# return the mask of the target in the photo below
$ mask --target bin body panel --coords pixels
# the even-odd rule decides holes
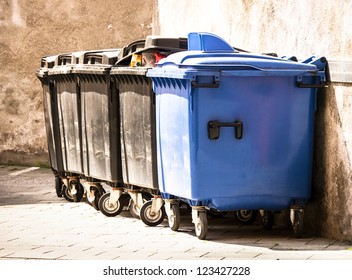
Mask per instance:
[[[59,129],[56,93],[54,83],[47,78],[41,80],[43,89],[43,99],[44,115],[46,131],[49,160],[50,167],[55,170],[55,172],[59,173],[63,172],[63,167]]]
[[[155,110],[155,107],[153,95],[151,79],[146,77],[146,70],[136,69],[135,71],[130,68],[127,73],[124,69],[114,71],[113,74],[119,86],[120,106],[121,145],[121,154],[122,168],[124,183],[141,187],[152,189],[158,189],[156,154]]]
[[[115,83],[110,83],[110,76],[106,74],[99,75],[90,73],[83,75],[78,74],[80,80],[81,94],[82,133],[82,142],[84,173],[86,176],[110,182],[119,182],[122,180],[121,175],[121,168],[119,147],[120,145],[120,137],[118,116],[119,112],[118,97],[116,90]]]
[[[294,200],[305,201],[310,198],[311,180],[313,132],[315,104],[315,91],[310,89],[300,89],[295,86],[295,77],[241,77],[220,75],[218,88],[192,88],[190,80],[162,78],[153,78],[156,95],[157,134],[158,169],[160,176],[159,184],[161,192],[189,200],[191,204],[200,204],[220,210],[261,209],[279,210],[289,207]],[[221,127],[219,138],[211,141],[208,136],[208,122],[213,120],[223,122],[241,121],[243,125],[243,137],[236,140],[234,127]]]
[[[61,140],[62,153],[64,169],[67,172],[82,174],[84,173],[82,161],[81,136],[80,107],[78,106],[79,102],[80,94],[76,81],[75,76],[68,74],[66,75],[59,75],[55,76],[56,87],[57,91],[58,105],[59,120]]]

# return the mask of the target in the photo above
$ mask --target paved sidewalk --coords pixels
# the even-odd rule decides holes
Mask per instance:
[[[192,259],[207,260],[240,259],[248,260],[257,259],[270,259],[307,260],[315,259],[352,260],[352,245],[339,241],[318,237],[306,232],[303,239],[295,239],[290,229],[276,226],[270,231],[265,231],[259,222],[249,226],[244,226],[237,222],[231,214],[219,219],[209,218],[209,228],[207,240],[200,241],[195,235],[191,219],[186,209],[183,210],[180,230],[176,232],[171,231],[166,221],[157,227],[148,227],[125,211],[119,216],[110,218],[97,211],[85,202],[75,203],[70,203],[56,196],[54,188],[54,177],[49,169],[30,169],[23,167],[0,166],[0,259],[31,259],[94,260],[98,259],[107,260],[142,260],[169,260],[176,259],[183,260]]]

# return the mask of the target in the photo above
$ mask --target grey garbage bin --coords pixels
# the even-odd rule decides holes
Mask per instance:
[[[41,83],[43,90],[43,99],[44,115],[49,159],[49,163],[52,170],[55,176],[55,188],[57,196],[60,197],[62,196],[62,182],[61,177],[64,171],[63,167],[63,163],[61,149],[60,133],[59,129],[57,99],[55,86],[54,81],[50,79],[48,73],[50,68],[54,67],[57,55],[47,56],[41,58],[41,64],[40,68],[36,72],[36,74]]]
[[[141,207],[148,199],[147,194],[153,195],[158,198],[159,193],[156,154],[155,100],[151,80],[146,75],[148,69],[154,67],[155,61],[160,56],[165,57],[169,54],[182,51],[187,49],[187,38],[169,38],[154,36],[147,36],[144,47],[132,52],[125,54],[110,71],[111,77],[118,87],[120,110],[120,115],[121,159],[123,179],[125,185],[134,187],[130,192],[132,199],[130,207],[132,215],[139,216]],[[160,211],[160,215],[150,216],[147,222],[150,225],[155,225],[163,221],[164,213]],[[141,198],[143,194],[147,197],[145,199]],[[134,60],[137,55],[138,61]],[[145,216],[140,218],[144,221]]]

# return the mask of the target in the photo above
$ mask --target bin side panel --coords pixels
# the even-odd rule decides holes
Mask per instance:
[[[58,102],[59,120],[63,161],[65,171],[68,172],[83,174],[81,143],[80,120],[79,106],[76,82],[72,77],[62,77],[56,80]]]
[[[152,189],[158,189],[156,157],[155,106],[153,102],[153,94],[151,84],[151,80],[141,75],[117,75],[119,84],[120,106],[121,142],[121,154],[124,183]]]
[[[296,89],[293,77],[221,77],[219,88],[199,88],[191,90],[188,86],[182,93],[173,89],[174,85],[166,83],[156,83],[157,99],[157,118],[158,144],[162,191],[174,195],[192,200],[200,200],[204,205],[221,210],[252,209],[282,209],[288,207],[293,199],[305,200],[309,198],[311,185],[312,151],[315,99],[315,92],[309,89]],[[239,120],[243,122],[243,139],[236,139],[234,127],[221,127],[219,140],[209,140],[208,135],[208,122],[213,120],[230,123]]]
[[[191,145],[189,132],[190,130],[190,98],[189,100],[190,88],[185,79],[179,83],[171,81],[174,79],[162,78],[157,78],[153,80],[156,94],[156,120],[158,167],[159,182],[160,192],[167,193],[175,196],[191,198],[191,153],[190,155]]]
[[[121,164],[118,164],[119,157],[117,151],[119,144],[119,131],[117,125],[118,108],[116,91],[112,91],[109,76],[101,76],[98,78],[92,74],[80,78],[81,90],[82,131],[82,143],[84,170],[86,176],[93,178],[111,182],[116,182],[121,180]]]
[[[52,106],[51,107],[52,99],[52,95],[50,91],[50,87],[49,84],[43,84],[43,101],[45,125],[46,129],[47,142],[49,158],[49,161],[51,168],[58,172],[60,171],[59,165],[57,161],[57,158],[56,154],[57,150],[55,144],[53,117]]]
[[[108,102],[109,96],[107,90],[107,86],[105,82],[99,80],[94,82],[89,79],[85,80],[81,80],[81,93],[82,115],[82,136],[83,156],[83,160],[85,168],[85,173],[88,177],[107,179],[111,179],[111,167],[110,163],[111,159],[110,154],[109,127]]]

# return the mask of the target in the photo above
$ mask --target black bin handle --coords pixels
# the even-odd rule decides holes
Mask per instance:
[[[216,140],[219,138],[220,134],[220,128],[223,127],[234,127],[235,130],[234,133],[236,139],[242,139],[243,135],[243,124],[241,121],[237,120],[233,122],[221,122],[214,120],[208,122],[208,138],[211,140]]]

